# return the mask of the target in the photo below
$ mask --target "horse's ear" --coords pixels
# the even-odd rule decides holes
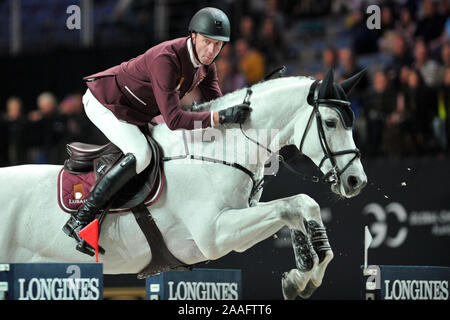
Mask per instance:
[[[359,72],[351,77],[345,80],[340,83],[341,86],[344,90],[347,96],[349,96],[351,92],[361,79],[364,75],[366,71],[366,69],[364,69]]]
[[[333,69],[329,68],[326,73],[323,80],[319,90],[319,97],[323,99],[329,97],[333,97],[334,83],[334,76]]]

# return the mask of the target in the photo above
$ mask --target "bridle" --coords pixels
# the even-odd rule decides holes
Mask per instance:
[[[335,185],[339,182],[342,175],[356,159],[361,157],[360,151],[358,148],[339,151],[335,152],[331,151],[326,138],[319,107],[325,107],[336,108],[336,106],[340,106],[344,108],[350,108],[350,102],[338,99],[319,99],[319,87],[320,82],[317,81],[311,85],[315,85],[313,100],[313,108],[299,146],[299,151],[302,155],[303,146],[307,135],[311,127],[312,121],[315,116],[318,130],[319,139],[324,155],[318,167],[320,170],[327,159],[331,162],[331,168],[321,179],[316,176],[309,176],[296,170],[286,163],[281,155],[278,155],[278,160],[289,170],[296,175],[301,177],[305,180],[310,180],[314,182],[319,182],[320,180],[324,183]],[[336,158],[338,156],[355,153],[353,158],[340,170],[337,165]],[[269,154],[274,155],[274,153],[268,148],[262,145],[257,141],[247,136],[240,125],[241,130],[245,137],[267,151]],[[246,96],[243,103],[250,105],[250,99],[252,92],[248,87]],[[346,129],[351,129],[353,126],[353,119],[347,125],[341,115],[342,123]],[[258,183],[258,187],[253,190],[252,195],[256,194],[263,186],[262,183]],[[353,111],[350,110],[353,116]]]
[[[307,135],[309,131],[314,117],[316,118],[317,128],[319,139],[324,155],[318,167],[321,168],[327,159],[331,162],[331,169],[323,176],[322,181],[333,185],[338,183],[342,174],[347,170],[354,160],[361,157],[361,154],[358,148],[332,152],[327,142],[320,112],[318,107],[327,107],[334,108],[338,105],[346,108],[350,108],[350,102],[344,100],[334,99],[319,99],[319,85],[316,85],[314,91],[313,108],[299,146],[299,151],[302,155],[303,146]],[[353,158],[340,170],[337,165],[336,158],[338,156],[355,153]],[[353,125],[353,121],[347,126],[342,118],[341,119],[343,124],[346,129],[351,129]]]

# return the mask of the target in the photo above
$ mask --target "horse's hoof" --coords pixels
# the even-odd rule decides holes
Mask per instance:
[[[286,271],[282,276],[282,290],[283,296],[285,300],[293,300],[296,298],[297,294],[297,290],[296,286],[293,282],[288,280],[287,277],[288,273]]]
[[[311,296],[315,291],[318,287],[313,284],[312,281],[309,281],[305,288],[302,292],[299,293],[299,296],[303,299],[307,299],[311,297]]]

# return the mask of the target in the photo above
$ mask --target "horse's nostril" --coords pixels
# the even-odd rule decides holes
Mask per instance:
[[[348,179],[348,185],[352,187],[352,188],[356,188],[358,185],[359,181],[357,177],[353,176],[349,176]]]

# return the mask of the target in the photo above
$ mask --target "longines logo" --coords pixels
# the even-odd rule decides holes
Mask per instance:
[[[173,280],[168,282],[169,290],[169,300],[238,300],[238,283],[234,282],[200,282],[180,281],[175,284]]]
[[[98,299],[100,295],[99,280],[94,278],[80,278],[76,279],[66,278],[33,278],[29,279],[19,278],[18,281],[20,289],[20,293],[19,300],[94,300]]]
[[[387,300],[448,300],[448,281],[430,280],[384,280],[385,288],[385,294],[384,299]]]

